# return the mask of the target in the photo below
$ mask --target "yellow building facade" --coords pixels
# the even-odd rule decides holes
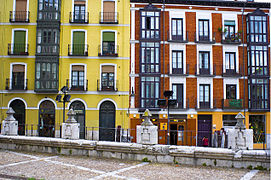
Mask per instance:
[[[116,129],[129,128],[129,119],[127,112],[129,105],[129,36],[130,28],[129,1],[105,0],[22,0],[3,0],[1,8],[1,15],[0,36],[2,44],[0,49],[1,55],[1,68],[0,101],[1,113],[0,117],[1,121],[6,117],[5,113],[10,106],[15,110],[15,117],[19,122],[19,134],[60,137],[63,118],[63,102],[56,101],[56,96],[61,93],[61,87],[67,87],[69,97],[65,105],[66,114],[71,107],[77,112],[76,118],[80,125],[80,138],[106,140],[120,140],[121,131]],[[60,100],[63,101],[63,94]]]

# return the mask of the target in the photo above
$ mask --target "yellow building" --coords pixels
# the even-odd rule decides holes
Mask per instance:
[[[104,0],[9,0],[3,0],[0,9],[1,14],[0,18],[1,58],[0,102],[1,112],[0,118],[1,122],[6,116],[5,111],[11,106],[15,111],[15,117],[19,122],[19,134],[60,137],[60,127],[63,120],[63,103],[55,100],[62,87],[66,86],[70,97],[65,105],[66,112],[72,107],[76,112],[76,118],[80,125],[80,138],[118,141],[122,131],[114,129],[129,128],[129,119],[127,114],[129,99],[129,40],[130,28],[129,1]]]

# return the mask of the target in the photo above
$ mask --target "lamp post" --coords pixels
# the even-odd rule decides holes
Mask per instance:
[[[159,99],[158,101],[158,105],[161,106],[167,106],[167,132],[166,134],[167,138],[167,145],[171,144],[170,143],[170,138],[169,127],[170,127],[169,125],[170,121],[169,114],[170,106],[174,106],[177,105],[177,100],[173,99],[171,99],[169,98],[173,95],[173,91],[164,91],[163,95],[164,93],[164,95],[167,99],[167,102],[166,99]]]
[[[60,92],[62,93],[57,95],[56,97],[56,101],[61,102],[63,102],[63,124],[65,121],[65,103],[68,102],[69,102],[71,96],[68,94],[68,88],[67,86],[63,86],[60,91],[62,91]],[[62,95],[60,94],[64,94],[63,100],[61,100],[62,96]]]

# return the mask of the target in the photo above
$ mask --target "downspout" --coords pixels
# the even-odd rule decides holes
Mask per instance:
[[[245,6],[245,2],[243,3],[242,16],[242,40],[243,56],[243,82],[244,80],[243,85],[244,96],[243,99],[243,106],[244,116],[246,116],[245,106],[246,102],[246,93],[245,88],[246,90],[245,84],[246,86],[245,79],[245,59],[244,52],[245,54],[244,45],[244,26],[243,28],[244,24],[244,14]],[[246,124],[246,122],[243,123]]]
[[[165,0],[163,0],[163,93],[165,90],[165,71],[166,73],[165,68]]]

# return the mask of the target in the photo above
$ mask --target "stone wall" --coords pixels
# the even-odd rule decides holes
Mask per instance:
[[[151,145],[145,145],[133,143],[108,142],[102,141],[78,140],[69,140],[57,138],[28,137],[22,136],[6,136],[0,135],[0,148],[7,150],[15,150],[35,152],[69,155],[78,155],[98,157],[142,161],[143,158],[146,158],[152,162],[163,163],[172,163],[177,162],[181,164],[200,166],[204,164],[208,166],[230,167],[241,168],[246,168],[251,165],[252,167],[261,166],[270,169],[270,151],[258,150],[243,150],[236,152],[229,149],[215,148],[208,148],[188,146]]]

